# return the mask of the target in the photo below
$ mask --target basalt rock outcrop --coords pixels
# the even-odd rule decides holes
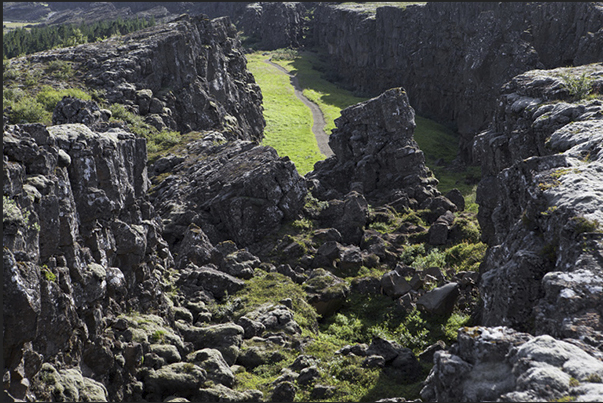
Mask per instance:
[[[376,8],[376,12],[369,12],[361,5],[320,3],[313,14],[312,37],[316,44],[328,53],[329,63],[337,73],[337,79],[364,93],[375,95],[391,87],[403,86],[408,92],[410,103],[420,115],[433,117],[443,122],[454,122],[461,136],[461,157],[470,162],[472,138],[478,131],[485,129],[491,119],[499,87],[518,74],[529,70],[590,63],[603,60],[603,9],[599,3],[566,2],[562,3],[446,3],[434,2],[423,5],[411,5],[404,8],[388,6]]]
[[[539,401],[561,399],[580,401],[599,401],[603,395],[600,385],[602,362],[601,295],[603,259],[603,247],[601,225],[603,206],[602,132],[603,104],[597,97],[588,97],[589,92],[601,94],[603,66],[599,63],[579,67],[529,71],[514,78],[503,86],[490,128],[476,137],[474,153],[481,162],[484,175],[478,187],[479,220],[489,247],[480,268],[481,327],[461,329],[457,343],[448,351],[436,352],[432,371],[420,395],[426,400],[445,401]]]
[[[135,381],[114,357],[114,353],[129,346],[103,334],[118,314],[128,309],[165,311],[167,307],[162,297],[161,276],[166,267],[174,264],[167,243],[161,238],[161,223],[157,220],[147,196],[149,181],[146,174],[146,141],[118,128],[99,133],[78,122],[48,127],[38,124],[6,126],[3,137],[3,210],[4,324],[5,389],[17,398],[44,399],[49,390],[57,391],[67,384],[73,385],[73,390],[64,390],[66,399],[107,399],[123,395],[124,384]],[[40,370],[48,372],[49,376],[34,377]],[[119,373],[119,379],[107,381]],[[56,390],[49,384],[57,383]]]
[[[239,138],[259,141],[262,137],[265,124],[261,104],[262,94],[253,77],[246,69],[246,60],[241,50],[235,28],[227,17],[210,20],[202,14],[196,17],[184,16],[174,22],[159,25],[121,37],[74,47],[41,52],[27,58],[30,63],[47,62],[57,60],[73,62],[74,67],[84,72],[83,81],[90,87],[103,91],[108,103],[122,103],[130,110],[153,122],[161,128],[166,128],[184,133],[194,130],[221,129],[229,139]],[[16,59],[15,63],[26,62]]]
[[[478,187],[477,197],[480,207],[478,216],[485,240],[491,245],[481,269],[481,290],[484,303],[483,323],[487,325],[500,324],[539,334],[545,333],[557,337],[589,338],[594,345],[603,342],[602,326],[592,315],[596,316],[599,292],[591,293],[603,281],[601,270],[603,266],[600,223],[603,223],[602,134],[603,105],[600,99],[577,99],[567,91],[572,79],[583,80],[584,85],[596,93],[603,89],[602,64],[593,64],[575,68],[531,71],[516,77],[503,87],[491,129],[476,137],[475,150],[482,162],[483,178]]]
[[[277,230],[282,222],[293,219],[302,207],[307,190],[305,179],[298,174],[293,163],[286,157],[280,158],[274,149],[246,141],[226,142],[222,134],[214,133],[187,145],[186,158],[170,170],[170,174],[152,190],[152,200],[165,225],[164,235],[173,246],[181,242],[185,229],[192,223],[202,229],[213,245],[231,239],[241,248],[258,242],[267,235]]]
[[[425,158],[412,136],[415,128],[414,111],[409,105],[406,93],[402,88],[395,88],[387,91],[375,98],[344,109],[335,123],[337,127],[329,138],[329,144],[335,155],[316,164],[315,170],[306,176],[313,183],[315,195],[320,199],[339,198],[352,191],[358,191],[372,204],[380,205],[388,203],[396,203],[399,208],[408,207],[418,208],[419,204],[426,203],[440,195],[436,188],[437,181],[425,165]],[[450,202],[450,206],[456,210],[455,206]]]
[[[548,335],[535,336],[519,332],[504,326],[499,327],[479,327],[463,328],[459,331],[458,342],[448,351],[436,351],[434,357],[434,368],[426,380],[420,396],[426,401],[488,401],[511,402],[552,401],[568,397],[575,401],[599,401],[603,395],[603,389],[600,382],[603,371],[602,351],[587,346],[577,340],[558,340]]]

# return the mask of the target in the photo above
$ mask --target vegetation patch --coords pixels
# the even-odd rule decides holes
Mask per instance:
[[[248,62],[247,67],[253,74],[262,91],[264,111],[264,115],[266,122],[263,144],[275,148],[280,156],[288,156],[294,163],[299,173],[303,175],[313,170],[314,164],[324,158],[320,151],[315,137],[312,131],[312,117],[311,112],[294,94],[294,89],[290,82],[290,78],[275,67],[263,62],[269,57],[261,53],[253,53],[247,55]]]

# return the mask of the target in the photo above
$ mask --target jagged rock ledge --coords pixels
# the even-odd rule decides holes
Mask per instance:
[[[603,92],[603,65],[599,63],[572,68],[529,71],[514,78],[503,87],[490,129],[477,136],[474,146],[475,157],[481,161],[484,176],[478,187],[479,220],[489,248],[480,269],[481,322],[485,327],[461,329],[457,343],[447,352],[436,352],[434,366],[421,395],[425,400],[448,401],[550,401],[554,399],[571,399],[575,401],[598,401],[603,399],[603,390],[600,386],[603,367],[601,313],[603,277],[603,125],[603,103],[599,97],[587,97],[589,90],[598,95]],[[581,82],[583,87],[571,87],[570,82]]]

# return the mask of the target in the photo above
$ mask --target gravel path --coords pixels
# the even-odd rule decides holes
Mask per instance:
[[[290,76],[291,83],[293,86],[295,95],[312,111],[313,121],[312,131],[316,138],[320,152],[328,158],[334,154],[328,144],[329,137],[324,130],[326,123],[323,114],[317,105],[304,96],[297,77],[292,75],[283,67],[269,60],[265,60],[265,62],[277,68],[281,71]]]

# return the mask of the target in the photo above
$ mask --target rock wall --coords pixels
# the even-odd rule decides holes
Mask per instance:
[[[479,286],[482,303],[480,323],[486,327],[460,329],[457,343],[449,351],[436,353],[433,368],[420,395],[426,400],[445,401],[549,401],[555,399],[574,399],[578,401],[597,401],[603,398],[603,390],[600,386],[602,359],[600,347],[603,340],[601,288],[603,284],[603,148],[603,103],[600,98],[588,97],[588,91],[601,94],[603,65],[599,63],[579,67],[529,71],[515,77],[502,87],[490,129],[477,136],[474,145],[475,158],[481,162],[484,175],[478,187],[479,218],[484,240],[490,245],[480,268]],[[571,82],[583,84],[572,87]]]
[[[121,37],[74,47],[41,52],[31,56],[31,62],[47,62],[51,60],[67,60],[75,63],[79,70],[85,72],[83,79],[90,87],[105,91],[107,102],[124,104],[132,111],[161,127],[181,131],[220,129],[231,139],[261,140],[265,123],[262,113],[261,100],[261,91],[246,68],[246,59],[242,53],[235,29],[227,17],[211,20],[202,15],[195,17],[184,16],[177,21],[156,26]]]
[[[101,335],[118,314],[128,309],[161,311],[165,306],[160,287],[162,272],[174,263],[168,246],[161,236],[161,223],[156,219],[147,195],[149,183],[146,171],[146,141],[117,128],[101,133],[92,131],[84,124],[75,123],[48,127],[38,124],[5,127],[3,139],[3,193],[4,331],[3,350],[5,361],[5,388],[16,398],[31,398],[34,376],[41,368],[42,363],[55,372],[63,367],[81,366],[82,370],[75,370],[82,383],[91,383],[104,401],[127,381],[127,376],[115,381],[113,387],[108,380],[122,369],[112,355],[124,346]],[[107,386],[103,386],[89,378],[93,375]]]
[[[457,125],[461,138],[461,156],[467,162],[471,161],[472,138],[489,123],[500,86],[516,75],[528,70],[590,63],[603,60],[603,7],[598,3],[448,3],[432,2],[423,6],[381,7],[374,13],[349,5],[320,4],[314,13],[313,39],[318,46],[327,51],[330,65],[335,69],[341,81],[364,93],[376,95],[392,87],[402,86],[407,90],[411,104],[419,114]]]

